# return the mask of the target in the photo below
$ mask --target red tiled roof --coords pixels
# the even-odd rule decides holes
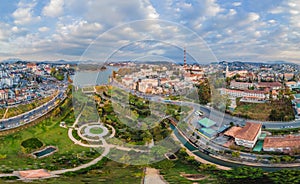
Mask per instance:
[[[241,130],[242,128],[243,127],[238,127],[234,126],[232,127],[224,133],[224,135],[234,137],[236,136],[237,132]]]
[[[224,133],[224,135],[231,136],[235,138],[251,141],[253,141],[259,132],[259,129],[260,131],[262,125],[258,123],[253,123],[247,122],[245,126],[243,127],[233,127]]]
[[[236,138],[242,139],[245,140],[253,141],[259,132],[260,128],[261,130],[262,125],[257,123],[253,123],[247,122],[245,126],[240,130],[236,136]]]
[[[266,137],[264,141],[263,148],[277,148],[294,147],[300,147],[300,136],[299,136],[287,135],[289,136],[279,137]]]
[[[258,85],[260,87],[280,87],[283,85],[279,82],[259,82]]]

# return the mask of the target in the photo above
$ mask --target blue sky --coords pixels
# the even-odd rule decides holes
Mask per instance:
[[[267,61],[283,60],[294,62],[300,62],[299,42],[300,38],[300,2],[296,0],[182,0],[128,0],[124,1],[116,0],[47,0],[43,1],[33,0],[14,0],[6,1],[2,0],[0,6],[0,60],[11,58],[19,58],[27,60],[87,60],[102,61],[107,60],[136,60],[141,57],[147,59],[155,57],[176,60],[182,60],[182,49],[186,47],[189,55],[199,62],[208,62],[220,60]]]

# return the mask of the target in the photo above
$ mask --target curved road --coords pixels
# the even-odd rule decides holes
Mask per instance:
[[[164,103],[170,103],[179,105],[192,107],[194,109],[194,113],[197,109],[198,110],[202,111],[205,115],[206,117],[210,117],[214,119],[218,119],[221,120],[222,125],[230,125],[230,122],[232,122],[239,125],[244,126],[247,121],[259,123],[262,123],[266,129],[273,129],[294,128],[300,128],[300,120],[291,121],[287,122],[275,121],[274,122],[268,121],[260,121],[248,119],[241,118],[229,115],[224,112],[221,112],[210,107],[191,102],[179,101],[174,101],[170,100],[170,101]],[[146,98],[150,100],[152,101],[163,102],[164,102],[164,99],[158,96],[154,96]]]
[[[65,91],[64,87],[63,89],[60,89],[57,95],[49,101],[42,105],[32,110],[16,116],[6,119],[1,119],[0,122],[0,131],[3,131],[11,129],[16,128],[29,123],[37,119],[46,114],[51,110],[56,107],[54,103],[58,100],[62,100],[66,97],[64,93]]]
[[[222,124],[220,125],[229,125],[231,121],[235,124],[241,125],[243,126],[248,121],[253,122],[262,123],[266,129],[274,129],[295,128],[300,128],[300,120],[296,120],[287,122],[277,121],[272,122],[270,121],[260,121],[248,119],[241,118],[229,115],[224,112],[221,112],[214,109],[210,107],[191,102],[179,101],[173,101],[171,100],[167,102],[163,101],[166,100],[160,96],[152,95],[147,95],[128,89],[122,85],[114,81],[109,84],[115,86],[129,93],[135,94],[136,95],[142,98],[153,101],[158,102],[171,103],[185,106],[189,106],[193,108],[195,113],[196,110],[200,110],[203,111],[206,117],[211,117],[211,118],[220,120]]]

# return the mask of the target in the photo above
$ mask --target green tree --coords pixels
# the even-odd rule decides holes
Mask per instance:
[[[238,151],[234,151],[236,152],[232,152],[232,157],[236,157],[236,158],[240,157],[240,152]]]
[[[221,173],[221,177],[227,179],[243,179],[252,180],[256,179],[263,178],[264,174],[262,169],[258,168],[248,167],[239,167],[231,170],[224,171]]]
[[[272,172],[268,174],[268,178],[276,184],[296,184],[300,183],[300,179],[299,174],[300,176],[300,171],[298,170],[287,169],[283,169],[275,172]]]
[[[210,102],[211,100],[211,87],[209,82],[208,79],[205,79],[204,81],[200,83],[197,87],[198,87],[198,92],[199,100],[200,104],[206,104]]]

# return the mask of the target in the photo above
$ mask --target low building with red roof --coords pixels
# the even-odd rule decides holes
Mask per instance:
[[[288,135],[286,136],[270,137],[266,137],[264,140],[263,149],[264,151],[268,151],[285,152],[289,152],[293,149],[297,149],[300,148],[300,135]]]
[[[259,123],[253,123],[247,122],[245,126],[243,127],[233,127],[228,130],[223,134],[230,137],[232,137],[235,139],[235,143],[238,145],[250,148],[253,148],[255,145],[257,141],[257,140],[261,133],[261,129],[262,125]]]

